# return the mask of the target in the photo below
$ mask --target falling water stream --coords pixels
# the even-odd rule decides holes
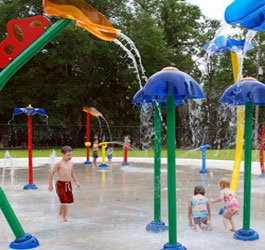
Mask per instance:
[[[132,40],[124,34],[120,32],[119,41],[117,38],[114,42],[124,50],[132,61],[133,63],[139,84],[140,88],[141,89],[143,85],[142,82],[146,83],[147,79],[139,51]],[[140,131],[141,129],[141,135],[140,135],[142,147],[144,149],[146,149],[150,147],[153,140],[154,131],[153,130],[153,105],[148,104],[150,105],[142,105],[140,115],[141,126]]]
[[[231,146],[234,142],[233,138],[235,138],[236,126],[236,108],[232,106],[220,105],[216,111],[218,119],[217,123],[218,129],[216,136],[215,142],[214,142],[217,146],[217,148],[220,148],[222,142],[227,142],[227,146]],[[209,109],[212,107],[203,107],[206,105],[203,105],[204,101],[203,100],[199,100],[189,106],[190,118],[190,126],[192,133],[192,139],[193,145],[198,146],[202,144],[208,143],[207,139],[209,132],[209,127],[203,122],[205,119],[209,120],[209,117],[205,117],[205,115],[209,115]],[[221,35],[224,31],[231,26],[227,24],[224,24],[217,30],[214,37],[210,43],[207,50],[205,58],[203,62],[204,69],[202,71],[201,86],[203,89],[205,79],[209,73],[209,66],[210,58],[214,53],[211,46],[216,46],[214,42],[217,37]],[[238,80],[241,79],[243,70],[243,62],[250,44],[256,33],[255,31],[249,31],[246,35],[244,47],[243,49],[236,51],[240,65]],[[224,132],[222,125],[225,122],[227,122],[229,126]]]
[[[108,122],[107,121],[103,115],[102,118],[105,122],[108,130],[109,136],[109,141],[112,141],[112,137],[111,133]]]

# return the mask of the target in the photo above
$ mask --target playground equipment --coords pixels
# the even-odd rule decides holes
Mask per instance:
[[[161,113],[161,109],[160,105],[156,102],[153,103],[154,111],[154,127],[155,125],[154,132],[154,220],[149,223],[146,227],[146,231],[157,233],[162,232],[168,230],[168,228],[162,220],[161,222],[161,175],[160,170],[161,172],[161,124],[162,120]],[[143,89],[140,89],[135,95],[133,99],[132,104],[139,106],[143,105],[144,104],[143,95]]]
[[[62,17],[68,19],[76,20],[76,25],[86,30],[95,36],[103,40],[108,41],[112,41],[116,39],[118,35],[119,31],[114,28],[110,23],[107,18],[98,11],[83,0],[74,0],[76,1],[68,0],[43,0],[43,9],[48,15]]]
[[[105,168],[109,166],[106,164],[105,155],[106,157],[106,150],[108,142],[102,142],[98,144],[100,145],[99,146],[103,147],[102,148],[102,164],[101,162],[100,167]]]
[[[25,233],[13,210],[4,193],[1,187],[0,188],[0,207],[8,223],[16,238],[10,245],[10,248],[17,249],[27,249],[34,248],[39,246],[39,243],[37,239],[31,235],[27,233]]]
[[[14,21],[18,26],[24,35],[24,40],[22,43],[19,33],[14,33],[8,29],[8,33],[12,39],[6,39],[0,43],[0,48],[3,48],[5,56],[0,56],[0,61],[4,66],[6,63],[6,55],[13,60],[8,60],[8,65],[1,71],[0,78],[0,91],[1,91],[10,78],[26,63],[47,44],[51,41],[61,32],[74,20],[76,21],[76,25],[80,26],[99,38],[106,41],[112,41],[117,38],[119,31],[112,27],[109,21],[98,11],[83,0],[77,0],[73,1],[69,0],[55,0],[51,1],[47,0],[43,0],[43,9],[48,15],[68,18],[59,21],[47,29],[48,23],[42,19],[46,17],[40,17],[38,22],[34,19],[23,20],[23,22],[18,20]],[[39,30],[43,30],[45,31],[41,36],[41,32],[39,31],[39,37],[31,34]],[[33,32],[29,25],[24,25],[24,23],[29,24],[31,20],[32,26],[35,27]],[[17,41],[13,44],[8,41],[13,40]],[[27,39],[29,35],[32,39]],[[18,53],[18,48],[20,48]]]
[[[212,54],[218,54],[223,53],[227,51],[231,51],[231,57],[233,72],[234,81],[235,83],[242,78],[240,70],[240,65],[238,57],[238,53],[242,53],[245,49],[246,52],[254,48],[251,42],[249,44],[245,44],[245,40],[238,41],[233,39],[228,39],[223,36],[218,36],[214,41],[210,42],[203,46],[203,49]],[[231,179],[231,183],[230,187],[236,194],[237,188],[240,171],[241,162],[242,158],[243,147],[244,137],[244,127],[245,111],[244,106],[238,106],[237,109],[237,130],[236,147],[234,165]],[[222,211],[218,212],[222,214]]]
[[[86,126],[86,141],[87,143],[85,143],[87,155],[87,160],[83,163],[86,165],[91,165],[92,163],[89,159],[89,148],[91,145],[91,143],[88,143],[90,140],[90,115],[94,116],[95,117],[99,117],[103,115],[99,112],[99,111],[92,107],[83,107],[83,110],[86,114],[87,121]]]
[[[177,224],[176,198],[176,163],[175,150],[176,146],[175,141],[175,100],[183,101],[187,99],[203,98],[205,97],[200,87],[195,80],[185,73],[180,71],[176,68],[171,67],[167,67],[151,76],[143,89],[143,93],[142,97],[144,102],[166,102],[167,118],[167,141],[168,163],[168,169],[167,173],[168,183],[168,202],[169,242],[164,245],[163,249],[187,249],[177,242],[177,232],[176,228]]]
[[[225,14],[225,18],[226,22],[233,25],[238,24],[239,24],[248,29],[257,31],[261,31],[265,30],[264,13],[265,15],[265,0],[250,0],[242,1],[236,0],[226,8]],[[260,162],[262,157],[263,151],[260,154]],[[263,162],[261,166],[263,172],[264,170]],[[263,173],[262,171],[261,177],[263,177]]]
[[[148,102],[151,102],[154,108],[154,127],[155,125],[154,132],[154,220],[149,223],[146,227],[147,231],[156,233],[161,232],[168,230],[168,228],[162,220],[161,222],[161,172],[160,174],[161,168],[161,124],[162,120],[161,111],[161,107],[166,107],[166,97],[157,97],[162,101],[159,103],[155,100],[151,101],[147,101],[152,99],[152,97],[148,97],[148,100],[143,95],[143,89],[140,89],[135,95],[133,99],[132,104],[139,106],[141,106]],[[183,100],[175,100],[175,105],[181,106],[185,104]],[[169,69],[172,67],[168,67]]]
[[[38,114],[42,116],[48,117],[45,110],[41,108],[34,108],[30,105],[26,108],[15,108],[13,111],[13,117],[16,115],[22,114],[23,113],[27,115],[28,119],[28,152],[29,172],[29,179],[28,177],[29,183],[26,185],[25,185],[23,189],[27,190],[30,189],[37,189],[37,187],[33,182],[33,173],[32,154],[32,116]]]
[[[214,40],[209,42],[203,46],[203,49],[206,51],[211,53],[212,54],[219,54],[224,53],[228,51],[235,53],[239,52],[244,50],[245,42],[245,40],[243,40],[227,39],[225,36],[221,35],[219,36],[217,36]],[[247,50],[248,51],[254,48],[254,47],[251,42],[250,44],[249,42]]]
[[[251,176],[252,154],[252,119],[253,105],[265,105],[265,86],[254,78],[244,78],[240,81],[226,89],[221,98],[219,102],[228,104],[233,105],[246,105],[245,134],[245,156],[244,179],[244,200],[243,223],[243,229],[238,230],[234,235],[235,239],[247,241],[257,240],[259,237],[258,233],[251,229],[250,228],[250,221],[251,199]]]
[[[208,144],[204,145],[203,145],[198,148],[202,151],[202,169],[200,171],[201,174],[207,174],[208,172],[206,168],[206,148],[210,148],[212,147]]]
[[[236,0],[233,2],[226,8],[225,13],[225,18],[226,22],[232,25],[234,25],[239,24],[248,29],[254,30],[257,31],[261,31],[265,29],[264,15],[265,11],[265,1],[263,0]]]
[[[128,147],[129,149],[131,145],[130,144],[130,140],[127,138],[126,137],[124,143],[123,148],[124,156],[122,164],[122,166],[129,166],[128,159]]]
[[[49,28],[49,21],[44,17],[35,17],[32,19],[11,21],[7,29],[10,39],[8,38],[0,43],[0,49],[3,51],[0,57],[0,67],[5,68],[1,71],[0,78],[0,91],[1,91],[10,78],[26,63],[47,44],[51,41],[72,22],[70,19],[76,20],[77,25],[87,30],[94,35],[104,40],[109,41],[115,40],[118,36],[118,32],[103,15],[84,1],[82,0],[52,0],[54,1],[43,0],[43,8],[48,15],[60,16],[68,19],[61,20]],[[27,234],[25,234],[22,228],[18,226],[17,239],[10,247],[17,248],[25,242],[25,246],[21,248],[23,249],[31,248],[40,244],[34,238]],[[29,184],[23,188],[38,188],[31,182],[33,181],[32,168],[29,172]],[[29,161],[32,155],[32,143],[30,146],[30,137],[29,139]],[[16,25],[17,29],[10,30],[9,26],[14,22]],[[0,203],[1,209],[6,212],[3,202]],[[29,123],[32,122],[32,116],[30,113]],[[2,199],[4,199],[4,194],[1,194]],[[20,224],[14,220],[14,224]],[[34,28],[34,32],[31,28],[30,27]],[[35,34],[39,31],[38,35]],[[10,216],[14,218],[16,216]]]
[[[260,144],[260,158],[261,174],[259,176],[263,178],[265,178],[265,174],[264,161],[264,150],[265,134],[265,124],[262,131],[262,132]]]

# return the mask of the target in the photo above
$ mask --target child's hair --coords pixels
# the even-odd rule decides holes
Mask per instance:
[[[61,153],[66,154],[67,152],[71,152],[74,150],[69,146],[64,146],[63,148],[62,146]]]
[[[219,181],[219,185],[222,189],[226,188],[229,188],[230,186],[230,180],[227,178],[223,178]]]
[[[206,192],[204,187],[202,185],[198,185],[194,187],[194,195],[201,194],[201,195],[205,195]]]

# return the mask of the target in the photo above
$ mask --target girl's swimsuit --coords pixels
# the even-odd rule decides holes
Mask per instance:
[[[193,220],[195,224],[204,223],[206,223],[208,219],[208,211],[207,207],[208,203],[208,199],[205,197],[198,197],[194,196],[192,199],[191,204],[192,202],[192,212]]]
[[[237,198],[233,190],[229,189],[227,189],[226,191],[225,189],[224,196],[224,200],[225,204],[229,204],[227,205],[226,206],[226,210],[228,210],[232,212],[232,214],[235,214],[239,212],[240,210],[240,206],[238,202]]]

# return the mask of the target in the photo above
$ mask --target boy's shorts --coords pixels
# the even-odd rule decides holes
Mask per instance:
[[[61,203],[64,204],[69,204],[74,202],[73,198],[72,187],[71,182],[69,181],[57,181],[56,184],[56,191]]]

